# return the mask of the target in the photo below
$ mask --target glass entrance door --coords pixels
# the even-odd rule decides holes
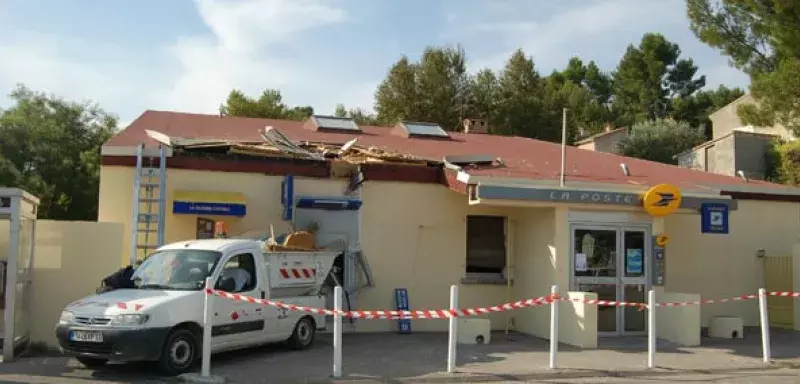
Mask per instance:
[[[636,302],[645,302],[648,285],[649,228],[641,227],[572,225],[572,289],[585,292],[596,292],[599,300]],[[622,307],[598,306],[598,333],[602,335],[639,334],[646,332],[646,312],[634,307]]]

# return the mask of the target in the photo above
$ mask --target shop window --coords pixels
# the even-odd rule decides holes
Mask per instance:
[[[506,218],[497,216],[467,216],[467,240],[466,273],[465,283],[505,283],[505,271],[507,256],[506,231]]]
[[[201,217],[197,217],[197,224],[196,239],[210,239],[214,238],[214,234],[216,223],[214,220]]]
[[[233,256],[226,262],[221,272],[217,285],[217,289],[232,293],[248,292],[253,291],[256,287],[257,279],[254,256],[248,253]]]

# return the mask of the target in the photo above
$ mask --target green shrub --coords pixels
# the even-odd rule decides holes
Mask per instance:
[[[770,148],[767,152],[767,178],[771,181],[796,186],[800,185],[800,141],[791,141],[775,140]]]
[[[630,129],[627,137],[618,143],[617,152],[626,156],[670,164],[678,164],[675,156],[704,142],[706,138],[702,130],[691,126],[688,123],[671,119],[657,119],[649,121],[644,121],[636,124]]]

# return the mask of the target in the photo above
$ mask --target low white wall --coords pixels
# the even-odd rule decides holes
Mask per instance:
[[[597,299],[597,294],[584,292],[568,292],[566,296],[570,301],[560,301],[558,314],[559,318],[559,342],[586,349],[593,349],[597,348],[597,305],[584,303],[585,301]]]
[[[686,305],[688,306],[666,307],[660,307],[656,309],[656,333],[658,338],[670,341],[681,346],[699,346],[701,343],[701,309],[699,305]],[[698,294],[666,292],[660,287],[656,289],[656,302],[671,302],[678,303],[700,301],[702,297]]]

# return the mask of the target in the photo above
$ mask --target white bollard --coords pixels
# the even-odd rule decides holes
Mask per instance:
[[[550,345],[549,368],[554,370],[556,367],[556,359],[558,348],[558,322],[559,300],[555,299],[558,291],[557,286],[554,284],[551,288],[551,294],[553,299],[550,305]]]
[[[656,324],[656,298],[655,291],[651,289],[648,293],[648,307],[647,305],[648,312],[648,368],[654,368],[655,366],[656,345],[657,341]]]
[[[457,317],[451,316],[449,319],[449,331],[448,346],[447,369],[447,373],[454,373],[456,366],[457,324]],[[452,285],[450,291],[450,310],[458,310],[458,285]]]
[[[342,309],[342,287],[337,285],[334,289],[334,310],[336,313],[333,319],[334,323],[333,330],[333,345],[334,349],[333,360],[333,378],[340,378],[342,375],[342,317],[340,313]]]
[[[768,365],[771,360],[770,326],[769,325],[767,302],[767,291],[763,288],[759,288],[759,301],[760,321],[762,341],[763,362]]]
[[[211,342],[213,322],[213,310],[212,306],[213,300],[213,296],[206,291],[213,288],[212,278],[206,278],[204,294],[204,303],[203,332],[201,356],[201,377],[210,377]]]

